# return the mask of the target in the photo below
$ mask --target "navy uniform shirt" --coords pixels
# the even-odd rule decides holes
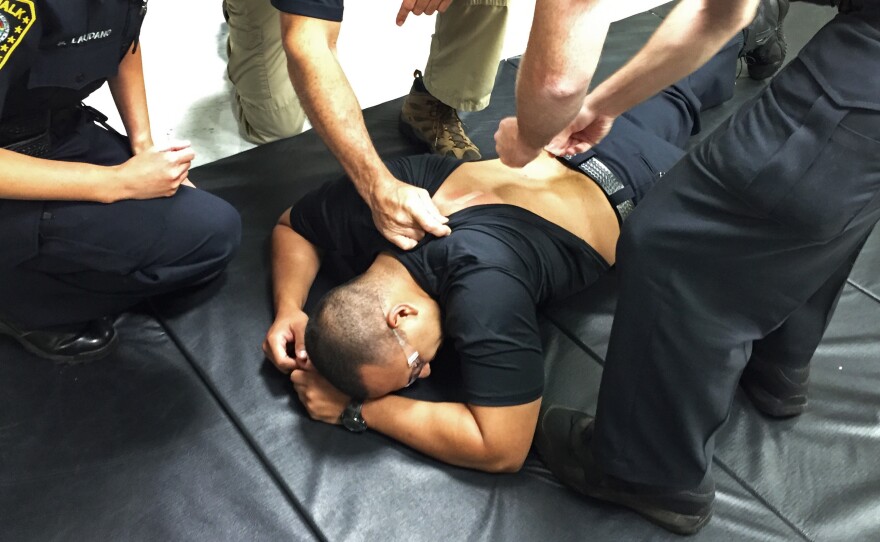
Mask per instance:
[[[146,0],[0,0],[0,147],[43,133],[49,129],[49,111],[77,105],[118,71],[119,62],[137,38],[146,9]],[[0,200],[0,251],[3,255],[2,265],[14,266],[34,256],[38,249],[38,227],[42,203],[37,201]]]
[[[91,0],[0,0],[0,119],[0,123],[14,117],[22,118],[77,104],[117,72],[120,61],[139,33],[146,7],[146,0],[106,0],[99,2]]]
[[[565,297],[590,285],[609,268],[605,262],[586,242],[562,228],[522,208],[505,204],[478,205],[464,209],[449,216],[452,234],[443,238],[426,237],[412,251],[401,251],[382,237],[375,227],[369,209],[347,178],[341,178],[306,195],[292,208],[291,221],[294,230],[319,247],[341,257],[358,274],[366,270],[379,252],[391,252],[407,269],[420,286],[438,302],[443,312],[445,337],[452,341],[460,358],[467,403],[496,406],[523,404],[541,397],[543,390],[543,356],[537,320],[537,307],[548,301]],[[433,194],[461,162],[436,156],[425,155],[389,161],[387,165],[394,175]]]

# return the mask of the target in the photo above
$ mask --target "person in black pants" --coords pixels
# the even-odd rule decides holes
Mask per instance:
[[[614,263],[620,224],[679,157],[690,135],[700,129],[700,111],[732,97],[742,37],[735,38],[702,69],[621,117],[604,143],[586,153],[560,160],[546,153],[523,171],[508,168],[497,160],[469,163],[433,156],[415,156],[388,161],[390,170],[431,193],[432,201],[450,217],[451,235],[427,238],[411,251],[401,251],[380,235],[373,223],[370,211],[346,177],[316,189],[283,214],[273,233],[273,274],[276,316],[263,345],[267,356],[279,369],[289,372],[301,401],[313,418],[361,432],[368,426],[447,463],[493,472],[519,470],[529,450],[539,414],[544,382],[543,354],[537,320],[537,307],[588,287]],[[463,402],[431,403],[391,393],[427,376],[441,341],[453,345],[461,363]],[[325,295],[310,320],[302,308],[323,258],[330,256],[336,270],[347,266],[359,276]]]
[[[117,341],[111,317],[149,297],[213,278],[224,268],[240,241],[240,220],[236,211],[223,200],[192,187],[186,176],[194,154],[187,143],[154,147],[147,112],[138,36],[147,1],[38,0],[34,2],[3,3],[0,12],[0,206],[0,333],[14,338],[35,355],[61,362],[87,361],[107,355]],[[129,137],[121,136],[105,124],[106,117],[80,102],[107,80]]]
[[[714,490],[711,468],[716,433],[727,419],[738,383],[761,411],[775,417],[798,415],[805,409],[810,360],[834,311],[839,294],[862,245],[880,217],[880,15],[880,2],[852,2],[813,38],[762,94],[744,107],[672,169],[665,180],[644,200],[622,233],[619,245],[620,291],[595,418],[560,407],[548,408],[539,428],[539,450],[550,467],[571,486],[584,494],[627,506],[678,534],[696,532],[711,518]]]

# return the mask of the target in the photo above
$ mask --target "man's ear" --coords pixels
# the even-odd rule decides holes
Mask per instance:
[[[400,303],[394,306],[393,306],[387,315],[387,322],[390,327],[395,329],[398,328],[405,318],[410,317],[417,316],[419,313],[418,309],[413,305],[406,303]]]

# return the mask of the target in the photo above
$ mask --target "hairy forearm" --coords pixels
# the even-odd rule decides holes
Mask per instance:
[[[525,143],[535,148],[543,147],[571,122],[580,109],[596,67],[607,32],[609,23],[608,10],[600,0],[538,0],[527,47],[519,71],[516,90],[517,118],[520,136]]]
[[[141,49],[139,45],[135,51],[133,44],[131,51],[123,57],[120,63],[117,75],[107,80],[110,90],[135,154],[153,145],[151,133],[142,65]]]
[[[363,415],[370,427],[419,451],[446,463],[488,472],[514,472],[520,469],[531,445],[540,406],[541,399],[526,404],[501,407],[482,407],[459,403],[439,403],[414,400],[392,395],[368,401],[363,406]]]
[[[275,226],[272,236],[272,266],[273,288],[276,316],[281,317],[302,310],[321,263],[321,255],[317,248],[296,232],[288,225],[280,223]]]
[[[751,21],[757,9],[758,0],[731,0],[723,2],[708,0],[684,0],[673,9],[642,50],[620,70],[590,93],[586,101],[591,109],[601,114],[615,117],[696,70],[713,56],[722,46]]]
[[[287,52],[290,77],[302,105],[313,126],[352,180],[361,196],[370,201],[368,197],[376,183],[391,175],[377,154],[366,128],[360,106],[335,54],[335,36],[313,35],[295,24],[287,23],[284,29],[285,48]]]
[[[75,200],[107,203],[118,199],[121,186],[118,181],[116,168],[80,163],[39,159],[0,148],[0,199],[39,200]]]

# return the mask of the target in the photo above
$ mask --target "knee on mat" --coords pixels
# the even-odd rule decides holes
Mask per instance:
[[[228,203],[220,198],[206,193],[201,193],[205,201],[201,202],[197,216],[187,227],[192,228],[189,233],[193,241],[192,251],[187,259],[199,270],[197,274],[202,278],[209,278],[223,270],[235,254],[240,244],[241,238],[241,219],[239,213]]]
[[[210,237],[210,242],[206,244],[206,252],[220,263],[224,267],[232,258],[240,245],[242,228],[240,214],[229,203],[217,197],[218,201],[208,225],[213,233]]]

